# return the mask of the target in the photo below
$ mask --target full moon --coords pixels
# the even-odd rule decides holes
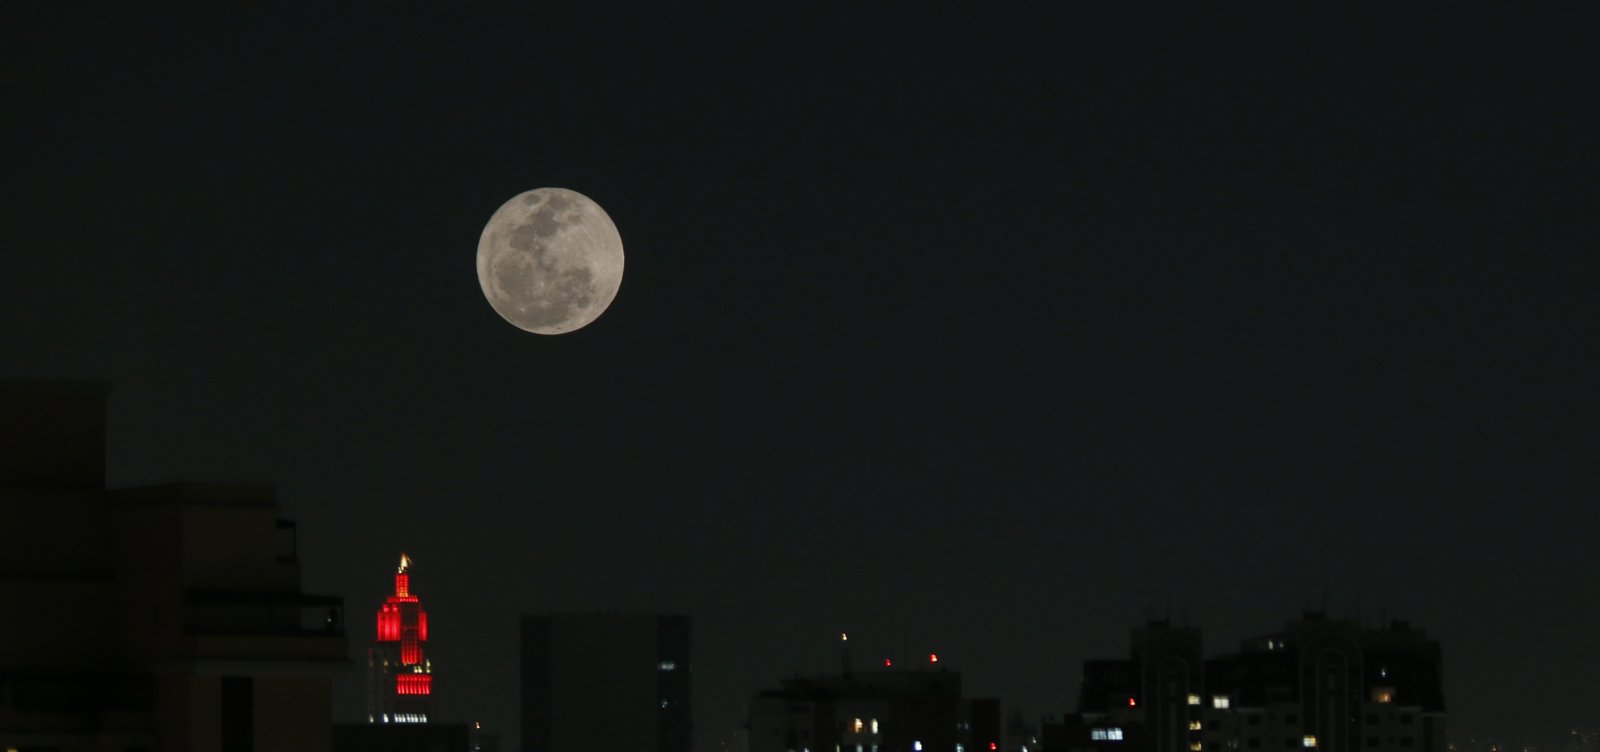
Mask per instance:
[[[511,198],[492,215],[480,236],[476,261],[478,277],[486,300],[502,318],[525,331],[550,335],[574,331],[591,323],[608,308],[620,286],[625,261],[621,239],[613,222],[598,204],[580,193],[562,188],[546,187],[528,191]]]

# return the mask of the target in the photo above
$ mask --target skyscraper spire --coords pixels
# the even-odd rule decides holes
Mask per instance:
[[[377,613],[377,633],[368,655],[368,697],[369,723],[427,723],[432,710],[431,662],[427,657],[428,626],[427,615],[416,596],[411,594],[409,585],[412,560],[402,551],[394,582],[394,594],[387,598]]]

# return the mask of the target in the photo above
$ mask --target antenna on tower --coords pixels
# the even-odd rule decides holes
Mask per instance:
[[[849,677],[851,673],[850,664],[850,653],[847,633],[841,631],[840,638],[841,672],[843,677]]]

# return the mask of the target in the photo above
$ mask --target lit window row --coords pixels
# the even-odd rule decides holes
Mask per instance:
[[[428,719],[426,714],[416,714],[409,713],[405,714],[393,714],[395,715],[384,714],[381,716],[384,723],[427,723]]]
[[[431,674],[414,674],[396,674],[396,695],[431,695]]]
[[[1121,741],[1125,738],[1122,727],[1110,727],[1108,728],[1095,728],[1091,729],[1090,736],[1091,740],[1106,741]]]

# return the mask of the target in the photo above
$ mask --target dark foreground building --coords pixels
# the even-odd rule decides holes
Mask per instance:
[[[1131,752],[1221,752],[1225,750],[1323,752],[1397,751],[1402,752],[1445,752],[1446,744],[1440,646],[1421,630],[1397,621],[1376,629],[1310,612],[1275,633],[1245,641],[1238,653],[1209,659],[1203,657],[1200,631],[1156,621],[1132,632],[1132,656],[1126,660],[1098,660],[1085,663],[1077,710],[1060,724],[1046,724],[1043,741],[1046,752],[1124,751]]]
[[[691,749],[690,654],[690,620],[684,615],[561,614],[524,616],[521,623],[521,697],[522,749],[529,752],[687,752]]]
[[[426,724],[338,724],[333,727],[333,752],[497,752],[498,748],[495,738],[482,734],[476,724],[462,724],[430,722]]]
[[[0,750],[167,750],[183,752],[330,752],[332,675],[349,669],[340,598],[303,594],[295,525],[281,518],[271,487],[251,484],[179,484],[112,490],[104,488],[106,385],[0,381],[0,658]]]
[[[992,699],[963,699],[960,673],[930,666],[926,668],[859,671],[844,670],[840,675],[794,678],[781,681],[779,689],[760,692],[747,706],[749,752],[990,752],[999,749],[1002,733],[1000,702]]]

